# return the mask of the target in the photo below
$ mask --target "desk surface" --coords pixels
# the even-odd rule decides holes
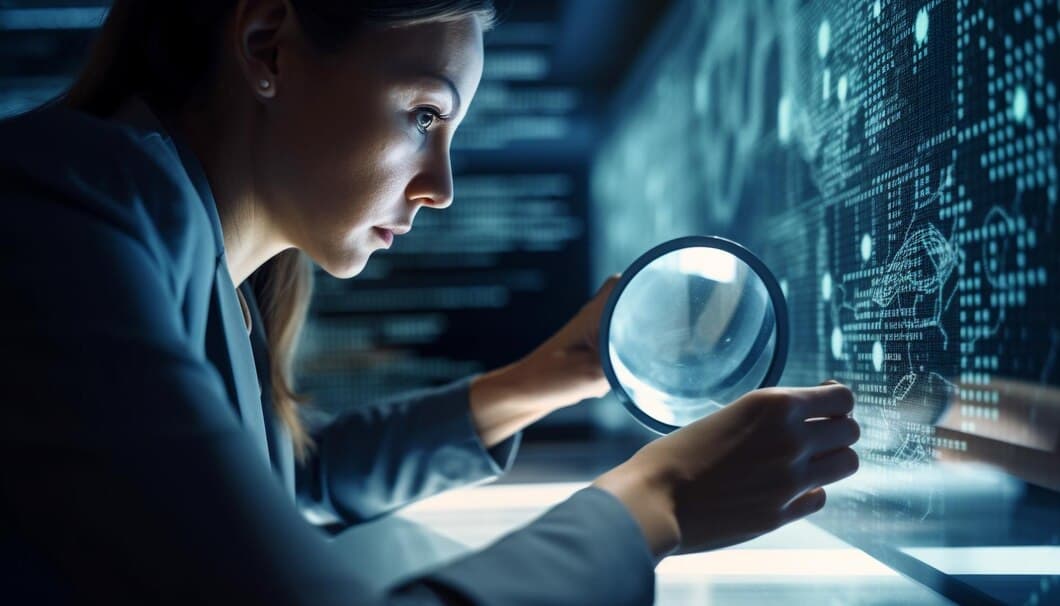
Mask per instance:
[[[797,604],[891,604],[930,605],[951,603],[931,591],[809,523],[801,520],[755,540],[722,550],[668,558],[657,567],[657,603],[664,606],[724,604],[728,605],[761,604],[776,601]],[[583,486],[583,482],[488,485],[453,491],[416,504],[387,519],[351,529],[335,540],[340,543],[381,546],[386,553],[376,553],[366,565],[375,566],[369,576],[383,585],[481,547],[529,521]]]

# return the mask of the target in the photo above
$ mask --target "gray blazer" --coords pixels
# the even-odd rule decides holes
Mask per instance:
[[[0,538],[0,595],[25,597],[35,603],[92,601],[189,603],[424,604],[642,604],[653,597],[652,557],[630,513],[608,493],[589,487],[492,546],[379,595],[370,593],[349,553],[336,553],[326,534],[309,522],[355,524],[451,487],[488,480],[511,466],[519,436],[486,450],[470,421],[467,379],[327,418],[308,419],[318,447],[306,465],[295,466],[289,436],[272,411],[264,330],[248,283],[241,286],[255,322],[248,339],[241,306],[228,271],[217,210],[202,168],[183,143],[166,133],[142,103],[133,101],[114,119],[106,120],[54,106],[0,122],[0,194],[6,219],[0,223],[0,278],[3,284],[0,359],[5,360],[2,494],[3,534]]]

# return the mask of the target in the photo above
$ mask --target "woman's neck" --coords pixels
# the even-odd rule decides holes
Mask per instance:
[[[203,168],[216,204],[221,225],[228,268],[234,284],[238,286],[255,271],[275,255],[290,247],[276,230],[260,197],[256,192],[251,133],[256,108],[249,108],[245,111],[233,111],[230,106],[223,114],[219,108],[204,108],[160,117],[167,129],[176,130],[187,143]],[[221,114],[236,118],[220,118]]]

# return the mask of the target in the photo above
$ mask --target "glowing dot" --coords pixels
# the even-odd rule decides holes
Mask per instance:
[[[788,296],[788,283],[786,279],[782,279],[778,282],[783,295],[786,299]]]
[[[883,347],[880,341],[876,341],[873,345],[872,354],[872,361],[874,369],[878,372],[882,370],[884,359],[884,352]]]
[[[847,96],[848,88],[848,80],[846,75],[842,75],[839,79],[837,83],[837,96],[841,104],[845,102]]]
[[[925,43],[927,39],[929,22],[927,8],[922,8],[918,11],[915,23],[914,32],[916,41],[919,45]]]
[[[822,91],[823,99],[827,100],[830,95],[830,69],[824,69],[822,76]]]
[[[786,142],[790,141],[792,130],[792,103],[791,99],[788,95],[784,95],[780,100],[778,104],[777,125],[778,133],[778,137],[781,142]]]
[[[832,292],[832,279],[830,273],[825,273],[822,279],[821,284],[821,293],[822,299],[826,301],[830,300]]]
[[[841,359],[843,351],[843,335],[841,331],[838,327],[834,327],[831,336],[831,350],[832,354],[835,359]]]
[[[882,9],[881,4],[881,0],[876,0],[873,5],[873,18],[879,19],[881,15],[881,11]]]
[[[1026,118],[1028,107],[1028,99],[1026,91],[1023,86],[1017,86],[1013,93],[1011,110],[1013,119],[1019,122],[1024,120]]]
[[[860,251],[862,259],[867,262],[870,259],[872,251],[872,246],[873,244],[871,236],[868,234],[864,234],[861,240],[860,245]]]
[[[819,56],[823,59],[827,56],[829,50],[830,40],[830,25],[828,21],[824,19],[819,28],[817,42]]]

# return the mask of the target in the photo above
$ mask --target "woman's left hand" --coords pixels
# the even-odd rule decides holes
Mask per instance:
[[[570,321],[538,347],[518,361],[477,377],[471,384],[471,405],[479,432],[487,444],[493,444],[555,410],[575,404],[588,398],[603,397],[610,389],[599,360],[598,341],[601,314],[608,297],[620,277],[616,274],[607,279],[590,301],[585,304]]]
[[[585,399],[601,397],[610,391],[610,387],[601,367],[598,344],[601,315],[607,299],[620,277],[616,274],[608,278],[593,297],[557,332],[517,363],[523,373],[530,378],[531,391],[539,401],[548,403],[557,408],[575,404]]]

